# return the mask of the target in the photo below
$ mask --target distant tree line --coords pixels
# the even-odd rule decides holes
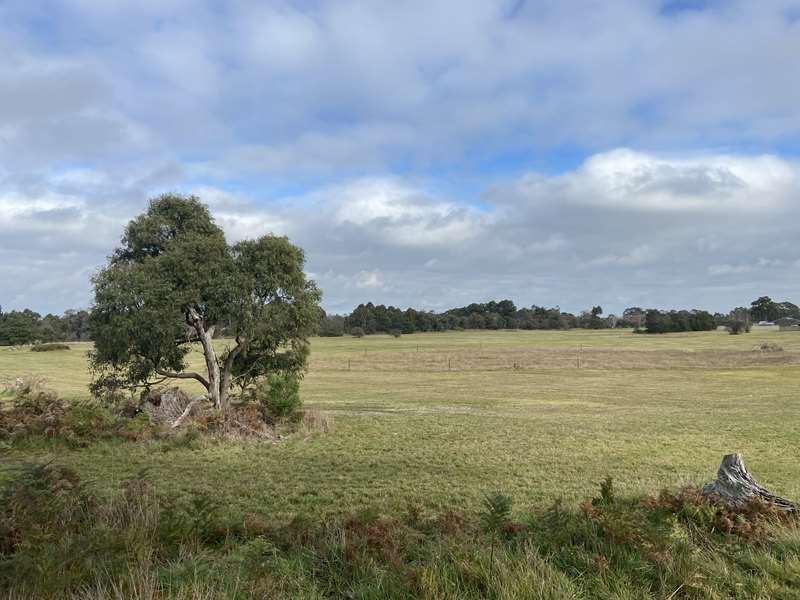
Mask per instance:
[[[89,324],[89,312],[85,310],[68,310],[61,316],[50,314],[43,316],[29,309],[18,311],[3,312],[0,307],[0,346],[19,345],[42,342],[84,341],[90,339]]]
[[[636,307],[627,308],[621,317],[614,315],[603,316],[603,308],[598,305],[584,311],[578,315],[563,311],[558,307],[551,308],[536,306],[517,308],[512,300],[507,300],[484,302],[438,312],[417,310],[412,308],[404,309],[372,303],[360,304],[349,315],[322,315],[319,332],[323,336],[359,335],[380,333],[395,334],[472,329],[487,329],[491,330],[518,329],[528,330],[603,329],[621,327],[632,328],[649,333],[710,330],[718,327],[714,315],[702,310],[684,311],[661,311],[653,309],[647,310]]]
[[[397,335],[404,334],[471,329],[501,330],[506,329],[543,330],[630,328],[643,333],[658,333],[711,330],[721,326],[737,332],[749,331],[751,324],[764,321],[773,322],[789,318],[800,319],[800,307],[788,301],[777,302],[765,295],[752,302],[749,307],[736,307],[728,313],[711,313],[701,310],[662,310],[627,307],[620,316],[604,314],[601,306],[594,306],[576,315],[553,307],[534,306],[519,308],[510,299],[474,304],[438,312],[371,304],[360,304],[348,315],[322,314],[319,325],[319,335],[325,336],[360,335],[381,333]],[[79,341],[90,340],[89,312],[85,310],[68,310],[61,316],[50,314],[43,316],[31,310],[3,312],[0,307],[0,346],[29,344],[35,342]],[[227,331],[221,327],[222,336]]]

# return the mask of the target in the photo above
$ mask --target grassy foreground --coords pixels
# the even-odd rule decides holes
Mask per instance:
[[[694,525],[681,524],[680,511],[642,512],[639,499],[666,487],[673,490],[712,479],[723,453],[741,452],[758,481],[789,498],[800,498],[800,467],[797,462],[800,373],[800,334],[769,332],[732,336],[719,332],[657,336],[602,332],[465,332],[314,340],[310,369],[301,389],[305,403],[334,415],[336,432],[272,444],[196,441],[191,444],[100,442],[79,449],[48,441],[9,446],[0,456],[5,465],[51,460],[73,471],[104,502],[114,502],[124,484],[143,472],[160,495],[179,503],[208,498],[231,532],[250,518],[283,528],[299,519],[313,522],[300,528],[309,539],[325,535],[339,536],[346,552],[348,518],[368,529],[385,517],[401,525],[389,536],[419,536],[423,558],[400,554],[399,561],[442,570],[440,582],[428,589],[393,577],[405,577],[385,555],[356,553],[337,558],[303,543],[283,545],[275,532],[248,538],[247,544],[265,544],[265,567],[280,584],[270,590],[278,597],[337,597],[345,589],[353,597],[553,597],[695,597],[798,598],[798,541],[793,529],[753,548],[715,530],[695,538]],[[43,375],[65,398],[78,399],[86,395],[85,345],[77,344],[69,351],[38,353],[0,348],[0,378]],[[540,532],[549,506],[562,497],[572,528],[595,522],[576,509],[581,501],[597,496],[598,484],[609,474],[626,509],[613,518],[631,515],[631,523],[593,530],[594,541]],[[501,547],[501,578],[490,575],[484,537],[473,535],[485,492],[499,490],[514,497],[518,521],[533,520],[523,537],[513,536]],[[182,568],[198,570],[239,552],[239,543],[219,541],[210,548],[203,545]],[[464,520],[463,535],[451,544],[429,524],[455,510]],[[642,532],[655,519],[657,533],[614,551],[617,526]],[[582,559],[560,561],[552,557],[559,544],[575,545]],[[295,594],[283,589],[295,570],[311,573]],[[317,576],[341,568],[353,569],[335,585]],[[664,551],[671,568],[653,567],[657,553]],[[419,526],[408,523],[409,510],[425,515]],[[238,592],[229,587],[223,596],[250,593],[254,588],[248,583]],[[781,351],[757,350],[764,343],[780,345]],[[511,589],[520,576],[533,587]],[[198,590],[214,579],[198,574]],[[179,598],[191,577],[183,572]],[[147,546],[158,555],[161,541]],[[584,586],[581,573],[592,575]]]

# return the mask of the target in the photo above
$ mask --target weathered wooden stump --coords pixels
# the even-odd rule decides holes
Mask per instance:
[[[167,425],[173,429],[179,427],[205,400],[205,396],[191,397],[179,388],[173,388],[154,390],[142,401],[141,410],[147,413],[153,422],[163,425]]]
[[[732,507],[736,508],[744,506],[753,500],[758,499],[771,504],[783,511],[792,512],[796,510],[796,505],[792,502],[770,492],[758,484],[746,469],[742,456],[738,454],[729,454],[724,457],[717,473],[717,477],[715,481],[705,485],[703,489],[704,494]]]

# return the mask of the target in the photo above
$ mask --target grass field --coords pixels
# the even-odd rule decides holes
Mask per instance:
[[[711,479],[723,454],[741,451],[758,480],[787,497],[800,497],[800,467],[795,459],[800,441],[800,334],[768,332],[734,336],[719,332],[646,336],[623,331],[509,332],[502,331],[380,336],[314,339],[309,371],[301,387],[304,403],[335,415],[336,432],[277,444],[203,442],[193,448],[164,450],[156,443],[103,442],[81,449],[40,446],[6,451],[2,458],[10,463],[37,458],[56,458],[106,490],[116,490],[120,481],[146,468],[162,487],[175,492],[211,492],[234,510],[292,517],[295,513],[335,513],[369,507],[396,512],[412,501],[431,508],[454,505],[474,510],[485,491],[498,489],[512,495],[520,506],[543,506],[562,496],[569,502],[594,493],[601,478],[611,474],[620,493],[635,494]],[[41,375],[67,399],[87,396],[86,344],[74,344],[70,351],[38,353],[0,348],[0,378]],[[754,350],[763,343],[779,344],[782,352]]]

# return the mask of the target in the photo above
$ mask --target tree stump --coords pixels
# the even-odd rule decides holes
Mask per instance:
[[[783,511],[792,512],[796,510],[795,504],[770,492],[758,484],[746,469],[742,456],[738,454],[729,454],[724,457],[718,471],[716,480],[704,486],[703,493],[731,507],[738,508],[743,507],[753,500],[758,499],[771,504]]]
[[[166,389],[154,390],[143,401],[141,409],[146,412],[152,421],[161,425],[166,425],[172,428],[177,428],[190,416],[194,409],[205,400],[204,396],[192,398],[178,387]]]

